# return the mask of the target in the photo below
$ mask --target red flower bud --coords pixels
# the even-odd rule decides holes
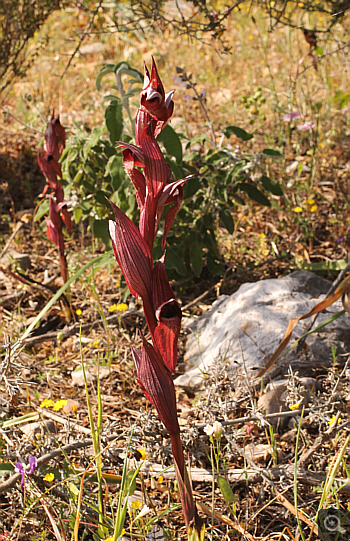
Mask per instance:
[[[162,356],[163,360],[169,369],[174,373],[177,361],[177,345],[181,327],[181,319],[182,315],[180,307],[175,298],[167,277],[163,261],[158,261],[153,270],[152,275],[152,300],[155,311],[157,321],[157,325],[154,331],[154,341]]]
[[[170,435],[179,434],[180,432],[177,415],[175,388],[169,371],[159,358],[153,346],[147,342],[142,335],[143,345],[142,352],[133,347],[132,350],[138,382],[145,395],[156,409],[161,420]]]
[[[141,296],[144,301],[150,298],[151,292],[152,270],[153,262],[150,250],[137,228],[134,224],[115,204],[110,201],[113,209],[116,221],[109,220],[109,229],[115,256],[119,264],[131,293],[135,296]]]

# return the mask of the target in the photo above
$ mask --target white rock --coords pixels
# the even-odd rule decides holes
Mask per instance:
[[[329,282],[310,272],[297,271],[286,277],[244,284],[231,296],[220,296],[214,303],[211,309],[195,320],[189,327],[192,332],[187,339],[185,359],[186,372],[175,380],[175,385],[199,389],[205,382],[204,375],[210,372],[213,363],[228,361],[241,371],[243,354],[247,370],[252,374],[263,366],[282,340],[290,319],[306,314],[312,307],[323,299],[330,286]],[[344,315],[325,327],[318,333],[311,334],[306,341],[310,361],[314,366],[331,360],[331,344],[337,345],[337,354],[350,350],[350,320],[348,315]],[[337,301],[324,313],[319,315],[317,325],[342,309],[341,301]],[[311,320],[307,319],[299,322],[292,336],[292,340],[302,334]],[[297,355],[295,348],[289,355],[288,360]]]

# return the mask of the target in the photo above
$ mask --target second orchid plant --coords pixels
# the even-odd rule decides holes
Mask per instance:
[[[139,385],[145,395],[157,410],[159,416],[170,436],[176,474],[188,536],[192,540],[204,538],[204,526],[197,513],[189,477],[186,469],[178,421],[175,390],[172,377],[177,363],[177,346],[181,325],[182,312],[168,280],[164,264],[165,251],[160,260],[154,263],[152,255],[153,245],[163,212],[167,205],[172,205],[166,209],[162,247],[164,252],[167,235],[183,200],[183,186],[190,176],[171,183],[171,168],[166,162],[157,141],[157,137],[172,114],[174,108],[173,91],[166,94],[153,59],[150,74],[146,66],[140,107],[137,112],[135,133],[136,145],[120,142],[119,147],[123,148],[123,161],[124,167],[133,184],[140,213],[139,228],[116,205],[111,202],[116,221],[109,220],[109,230],[115,255],[131,293],[136,297],[141,297],[145,315],[152,341],[150,344],[142,334],[142,351],[132,347],[132,353]]]

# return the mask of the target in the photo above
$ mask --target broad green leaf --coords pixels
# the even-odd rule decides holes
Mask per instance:
[[[267,198],[262,192],[257,189],[254,185],[246,183],[240,183],[238,186],[241,190],[248,194],[249,198],[253,200],[264,206],[270,207],[271,205],[270,201]]]
[[[214,276],[220,275],[224,273],[224,266],[209,255],[207,255],[207,266],[210,273]]]
[[[200,243],[196,241],[191,243],[189,248],[189,252],[190,262],[195,276],[199,277],[202,271],[203,265],[203,245]]]
[[[318,56],[323,56],[324,53],[322,47],[318,46],[316,46],[315,51]]]
[[[185,182],[184,187],[184,200],[190,198],[200,189],[202,185],[200,180],[197,176]]]
[[[262,153],[265,155],[271,157],[282,157],[282,155],[279,150],[273,149],[269,149],[267,148],[262,151]]]
[[[109,234],[108,222],[108,218],[104,218],[106,219],[94,220],[94,221],[92,225],[92,231],[94,236],[102,240],[102,241],[105,245],[107,249],[109,249],[111,245],[111,240]]]
[[[186,267],[182,259],[178,254],[172,247],[168,246],[166,252],[165,260],[165,264],[166,268],[171,269],[175,269],[177,273],[183,276],[187,275],[186,274]]]
[[[136,489],[136,479],[135,472],[134,470],[130,470],[127,474],[126,476],[125,489],[128,493],[131,497],[134,493]]]
[[[101,81],[103,77],[109,73],[115,73],[115,65],[113,64],[107,64],[102,67],[96,79],[96,86],[97,90],[100,90],[101,86]]]
[[[113,146],[121,137],[123,129],[123,119],[122,104],[120,99],[114,99],[107,107],[105,111],[105,118],[107,129],[108,129],[111,142]]]
[[[175,131],[170,125],[166,125],[158,136],[157,140],[163,143],[168,154],[174,157],[179,165],[182,161],[183,155],[181,141],[178,135]]]
[[[234,166],[229,172],[227,176],[226,183],[226,185],[228,185],[234,181],[234,180],[241,171],[243,168],[245,164],[243,161],[242,161],[234,165]]]
[[[78,224],[79,223],[82,216],[83,212],[81,207],[75,207],[74,212],[74,219],[76,224]]]
[[[134,79],[131,82],[143,83],[144,77],[141,72],[131,67],[129,63],[125,61],[122,61],[115,65],[114,70],[116,74],[126,74],[132,77]]]
[[[235,502],[238,500],[237,499],[234,495],[232,490],[229,484],[226,480],[226,479],[220,476],[217,477],[217,482],[221,491],[222,494],[225,500],[229,502]]]
[[[40,204],[40,205],[35,215],[35,217],[34,221],[36,222],[44,216],[47,215],[48,217],[49,209],[49,199],[44,199]]]
[[[275,181],[269,177],[265,175],[263,175],[260,179],[265,190],[277,196],[281,196],[283,195],[283,191],[281,186]]]
[[[224,129],[224,134],[228,139],[232,133],[236,135],[236,136],[244,141],[247,141],[255,137],[251,134],[250,134],[243,129],[239,127],[235,126],[229,126]]]
[[[228,209],[225,208],[220,210],[219,214],[220,218],[228,232],[232,235],[234,231],[234,221],[232,215]]]

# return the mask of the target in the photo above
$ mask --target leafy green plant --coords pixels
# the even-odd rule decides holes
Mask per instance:
[[[244,203],[246,198],[268,207],[272,205],[270,195],[279,196],[283,195],[282,187],[266,174],[270,161],[282,157],[278,150],[266,148],[256,154],[231,147],[230,140],[232,134],[244,144],[255,137],[238,126],[228,126],[223,130],[222,145],[218,148],[213,148],[213,140],[202,134],[190,139],[167,124],[157,139],[163,146],[166,161],[171,168],[173,181],[193,174],[192,179],[185,184],[183,205],[178,214],[172,230],[169,234],[169,245],[166,252],[165,265],[172,278],[186,277],[192,275],[199,277],[205,266],[211,275],[221,274],[224,270],[223,262],[218,243],[218,231],[221,226],[231,235],[235,232],[234,215],[236,206]],[[106,197],[114,203],[133,220],[138,218],[138,210],[123,168],[122,155],[115,147],[118,141],[129,143],[134,136],[135,123],[132,111],[134,95],[139,94],[142,75],[126,62],[104,65],[96,79],[96,86],[100,90],[105,77],[114,75],[115,81],[111,88],[119,94],[106,93],[108,104],[105,111],[105,124],[95,128],[89,134],[84,127],[77,124],[68,140],[61,160],[65,192],[70,196],[74,222],[87,223],[94,236],[102,240],[107,248],[111,247],[108,235]],[[162,251],[161,244],[164,229],[160,226],[155,242],[154,257],[159,258]]]

